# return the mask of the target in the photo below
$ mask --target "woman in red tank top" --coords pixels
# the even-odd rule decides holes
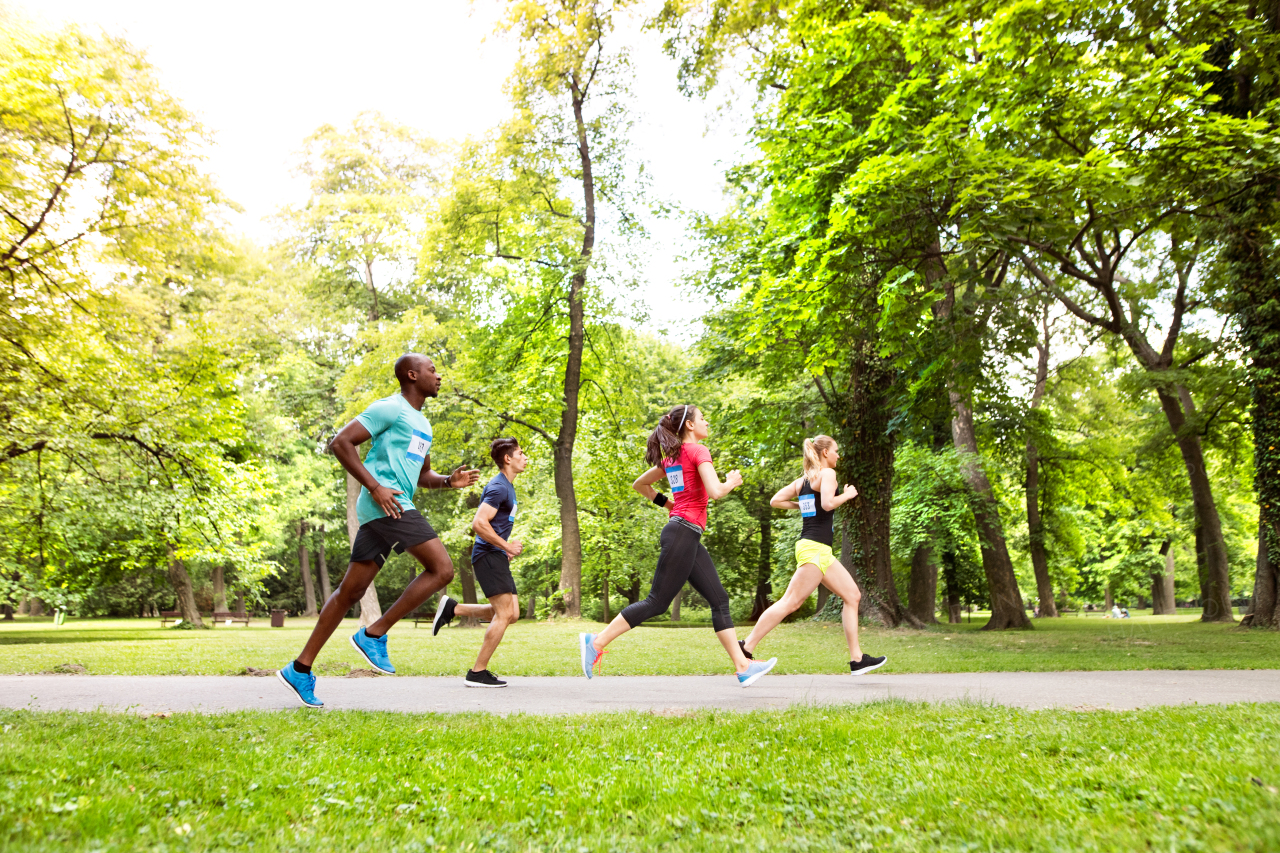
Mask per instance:
[[[686,582],[711,604],[714,631],[730,657],[740,684],[747,687],[775,666],[776,658],[762,663],[748,660],[738,643],[729,609],[729,599],[700,536],[706,529],[708,500],[722,498],[743,482],[739,471],[731,470],[722,484],[707,449],[700,443],[709,435],[709,426],[697,406],[681,404],[666,414],[649,437],[645,460],[652,466],[633,483],[634,489],[661,508],[670,502],[669,519],[661,534],[661,551],[648,597],[627,607],[599,634],[585,633],[578,635],[583,672],[589,679],[610,641],[646,620],[664,613]],[[666,477],[675,500],[657,492],[652,485]]]

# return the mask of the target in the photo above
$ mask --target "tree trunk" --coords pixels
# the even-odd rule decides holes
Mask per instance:
[[[247,612],[245,608],[244,595],[243,590],[238,590],[236,594],[236,613],[244,616]]]
[[[1259,540],[1255,581],[1252,598],[1252,611],[1246,622],[1251,626],[1275,629],[1280,629],[1280,575],[1277,571],[1278,566],[1269,559],[1269,549],[1266,545],[1266,537],[1275,535],[1275,531],[1269,530],[1268,511],[1265,507],[1260,507]]]
[[[372,269],[372,260],[366,258],[364,264],[364,273],[365,283],[371,297],[371,304],[368,318],[370,322],[376,322],[380,316],[380,311],[378,295],[375,285]],[[376,241],[376,237],[366,234],[363,241],[368,245]]]
[[[347,472],[346,477],[346,494],[347,526],[350,542],[353,546],[359,528],[356,505],[361,489],[359,482]],[[367,627],[381,618],[382,613],[376,589],[375,583],[371,581],[360,601],[359,623],[363,627]]]
[[[772,562],[772,529],[771,508],[766,505],[757,518],[760,529],[760,542],[756,581],[752,609],[748,621],[756,621],[770,605]]]
[[[1164,559],[1164,571],[1152,574],[1152,605],[1153,615],[1174,615],[1176,611],[1176,605],[1174,597],[1175,561],[1170,539],[1166,539],[1161,548],[1160,552]]]
[[[1189,393],[1179,385],[1177,396],[1164,389],[1157,389],[1160,403],[1177,441],[1188,475],[1198,529],[1203,539],[1197,553],[1203,553],[1204,564],[1202,602],[1203,611],[1201,620],[1207,622],[1235,622],[1231,605],[1229,566],[1221,524],[1212,490],[1200,437],[1185,430],[1186,416],[1194,413]]]
[[[3,621],[14,621],[14,609],[10,603],[6,603],[0,607],[3,613]]]
[[[304,521],[298,521],[298,549],[299,569],[301,574],[305,599],[305,609],[302,615],[306,617],[313,617],[317,615],[317,605],[314,581],[310,566],[309,550],[307,546],[306,537],[309,525]]]
[[[1048,570],[1044,527],[1040,510],[1039,480],[1040,476],[1038,449],[1033,437],[1029,437],[1026,444],[1026,458],[1027,462],[1025,491],[1029,536],[1029,548],[1037,589],[1040,617],[1058,617]],[[1037,343],[1037,366],[1030,408],[1033,412],[1039,408],[1045,394],[1049,361],[1050,329],[1046,311],[1043,323],[1044,343]]]
[[[224,567],[221,565],[214,565],[211,571],[212,576],[213,602],[213,608],[215,612],[225,612],[227,609],[224,576]]]
[[[958,580],[956,568],[956,553],[949,549],[943,553],[944,577],[946,588],[946,597],[948,617],[948,623],[957,624],[961,622],[962,613],[958,587]]]
[[[316,552],[317,568],[319,574],[322,602],[327,602],[332,593],[331,582],[328,570],[325,543],[325,525],[321,524],[318,528],[318,547]]]
[[[611,620],[609,593],[609,581],[607,572],[602,579],[602,602],[603,622],[608,624]],[[673,605],[673,621],[678,621],[678,603]]]
[[[681,621],[681,604],[684,592],[683,585],[674,598],[671,607],[671,621],[676,622]]]
[[[994,492],[978,457],[972,412],[962,395],[954,390],[948,392],[954,415],[952,422],[953,444],[962,455],[965,480],[972,492],[972,510],[978,531],[983,565],[992,606],[991,618],[982,630],[994,630],[1031,627],[1012,565]]]
[[[933,547],[927,543],[916,546],[912,559],[908,589],[908,610],[919,621],[926,624],[936,623],[937,574],[937,565],[933,558]]]
[[[459,562],[460,570],[456,573],[463,589],[463,604],[474,604],[478,603],[475,578],[469,554]],[[461,627],[474,627],[480,625],[479,620],[474,617],[459,617],[459,623]]]
[[[195,601],[193,587],[190,577],[182,561],[176,558],[173,546],[168,545],[168,577],[177,597],[178,609],[183,620],[199,628],[204,628],[203,622]]]
[[[585,94],[575,73],[570,74],[569,85],[576,127],[584,204],[583,238],[575,271],[570,279],[568,351],[564,377],[564,393],[560,428],[554,448],[555,486],[560,505],[562,553],[560,583],[567,616],[580,617],[582,555],[576,496],[573,479],[572,458],[578,427],[582,359],[585,340],[585,286],[594,248],[596,217],[592,161],[584,115]]]
[[[1108,582],[1104,590],[1104,607],[1109,613],[1115,604],[1113,596],[1111,584]]]
[[[1199,587],[1199,599],[1201,607],[1205,609],[1210,591],[1207,560],[1204,541],[1205,537],[1198,519],[1195,528],[1195,548],[1197,564],[1197,572]]]
[[[537,590],[536,587],[530,590],[526,618],[532,621],[536,620],[536,612]]]

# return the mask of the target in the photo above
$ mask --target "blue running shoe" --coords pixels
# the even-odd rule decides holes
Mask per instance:
[[[593,672],[593,667],[601,655],[594,650],[592,643],[596,635],[589,633],[579,633],[581,662],[583,673],[588,679],[592,678]]]
[[[351,644],[357,651],[375,671],[385,674],[394,674],[396,669],[391,665],[387,652],[387,639],[386,635],[376,638],[368,636],[365,628],[361,627],[350,639]]]
[[[768,673],[776,664],[778,658],[774,657],[766,661],[753,661],[745,672],[737,674],[738,681],[742,687],[747,687],[751,685],[764,675]]]
[[[316,708],[323,707],[323,703],[314,695],[315,676],[309,673],[297,672],[292,661],[288,665],[277,671],[276,676],[279,681],[295,695],[305,706]]]

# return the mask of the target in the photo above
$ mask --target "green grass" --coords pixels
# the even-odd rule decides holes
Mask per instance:
[[[1131,712],[1027,711],[979,706],[883,703],[851,708],[741,714],[703,712],[680,718],[641,713],[564,717],[254,712],[145,718],[122,714],[0,711],[0,848],[7,851],[368,850],[724,851],[857,850],[922,851],[1178,850],[1269,851],[1280,847],[1280,704],[1166,708]]]
[[[1122,620],[1072,616],[1038,621],[1033,631],[980,632],[982,620],[921,631],[865,629],[863,650],[891,657],[887,672],[1033,671],[1163,669],[1254,669],[1280,666],[1280,634],[1198,623],[1194,616],[1144,617]],[[49,620],[0,621],[0,674],[39,673],[65,663],[80,663],[92,674],[234,674],[248,667],[275,669],[298,654],[310,630],[310,621],[291,618],[284,629],[271,629],[265,619],[251,625],[200,631],[161,629],[157,620],[72,620],[56,629]],[[718,674],[726,671],[727,659],[709,627],[673,630],[644,627],[624,635],[613,645],[605,666],[609,674]],[[490,668],[505,675],[569,675],[578,673],[577,631],[599,629],[597,623],[562,621],[518,624],[511,627]],[[448,628],[432,639],[429,628],[402,624],[391,633],[390,652],[399,673],[414,675],[457,675],[471,666],[480,642],[482,629]],[[779,673],[847,672],[847,652],[839,624],[800,622],[781,626],[759,647],[759,653],[779,657]],[[318,658],[322,674],[335,674],[362,665],[345,639],[357,625],[348,620]],[[744,638],[749,627],[737,629]]]

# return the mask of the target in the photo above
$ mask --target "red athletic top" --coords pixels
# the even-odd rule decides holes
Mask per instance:
[[[681,517],[705,530],[707,523],[707,507],[708,501],[705,488],[697,469],[700,464],[712,461],[710,453],[704,446],[694,443],[684,443],[681,448],[678,460],[666,459],[663,463],[672,492],[672,503],[669,515]]]

